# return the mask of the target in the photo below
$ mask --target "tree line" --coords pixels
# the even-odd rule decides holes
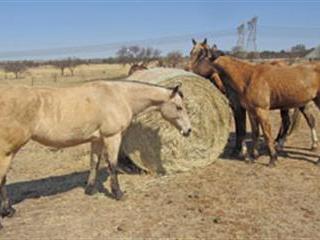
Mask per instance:
[[[135,46],[121,47],[116,53],[117,56],[103,59],[90,59],[70,58],[57,60],[39,61],[8,61],[0,62],[0,68],[6,73],[13,73],[17,80],[28,68],[37,67],[43,65],[49,65],[53,66],[59,70],[61,76],[65,76],[66,70],[68,70],[71,76],[74,76],[75,70],[79,65],[87,64],[101,64],[105,63],[114,64],[142,64],[146,65],[153,61],[158,61],[158,65],[165,66],[176,67],[184,58],[183,54],[178,51],[174,51],[169,53],[165,56],[161,56],[161,51],[157,49],[153,48],[146,48],[133,45]]]
[[[230,54],[240,58],[251,59],[259,58],[263,59],[282,58],[301,58],[305,56],[309,53],[315,49],[313,48],[309,48],[309,49],[303,44],[299,44],[292,46],[290,49],[286,50],[274,51],[266,50],[258,52],[248,52],[238,46],[236,46],[231,50]]]
[[[68,58],[66,59],[57,60],[41,61],[30,61],[32,60],[24,61],[8,61],[0,62],[0,69],[2,69],[6,74],[8,73],[12,73],[14,74],[16,79],[18,79],[22,73],[23,73],[28,69],[34,67],[38,67],[44,65],[51,65],[55,67],[60,70],[61,77],[65,75],[65,70],[68,69],[72,77],[74,74],[75,68],[80,65],[83,64],[88,64],[88,60],[75,58]]]
[[[102,64],[106,63],[113,64],[138,64],[146,66],[153,61],[157,61],[157,66],[177,67],[180,63],[180,65],[188,58],[178,51],[172,51],[163,56],[159,49],[148,47],[143,47],[136,45],[129,46],[123,46],[116,52],[116,56],[102,59],[90,59],[70,58],[57,60],[39,61],[10,61],[0,62],[0,68],[6,73],[13,73],[16,79],[29,68],[33,67],[37,67],[41,65],[51,65],[60,70],[60,76],[65,76],[66,70],[68,70],[71,76],[73,76],[77,67],[83,64]],[[237,57],[250,59],[257,58],[267,59],[270,58],[292,58],[303,57],[314,49],[314,48],[307,49],[304,44],[297,44],[288,50],[274,51],[247,52],[237,46],[227,53]]]

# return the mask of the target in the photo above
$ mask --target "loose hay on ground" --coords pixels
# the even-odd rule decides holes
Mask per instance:
[[[126,132],[123,138],[122,151],[131,158],[134,163],[147,171],[159,174],[178,172],[189,170],[195,167],[205,166],[215,161],[219,154],[221,154],[226,144],[229,135],[230,117],[230,111],[225,97],[208,81],[192,73],[176,69],[160,68],[148,69],[150,70],[138,71],[127,79],[134,80],[153,83],[165,86],[174,86],[177,82],[182,82],[182,90],[185,96],[185,103],[193,128],[193,132],[189,138],[182,137],[178,131],[161,117],[159,113],[146,113],[137,117]]]

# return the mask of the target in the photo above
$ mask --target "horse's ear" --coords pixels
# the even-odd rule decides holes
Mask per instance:
[[[206,45],[207,43],[207,38],[205,38],[202,43],[202,45]]]
[[[174,87],[172,89],[171,97],[173,97],[178,93],[180,92],[180,89],[182,85],[183,84],[179,83]]]
[[[197,43],[196,40],[192,39],[193,46],[194,45],[198,44]]]

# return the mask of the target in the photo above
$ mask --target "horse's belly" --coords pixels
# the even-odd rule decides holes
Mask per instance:
[[[298,99],[290,98],[286,98],[279,101],[271,101],[270,109],[282,109],[295,108],[303,106],[308,103],[308,102],[312,100],[312,98],[302,98]]]
[[[298,91],[287,91],[286,94],[276,94],[276,93],[271,95],[270,107],[271,109],[288,108],[295,108],[303,106],[307,103],[312,100],[316,97],[316,93],[317,92],[312,89],[304,89],[306,90]]]
[[[74,146],[80,144],[93,140],[100,137],[100,133],[98,127],[99,126],[93,126],[89,127],[87,126],[66,128],[62,126],[53,126],[49,128],[37,129],[32,135],[32,139],[44,145],[54,147],[60,147],[58,148]]]

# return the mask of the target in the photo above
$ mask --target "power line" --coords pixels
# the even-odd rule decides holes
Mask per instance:
[[[183,44],[188,42],[193,38],[201,39],[206,38],[217,39],[227,37],[237,37],[237,29],[229,28],[231,29],[227,29],[208,32],[188,34],[145,39],[130,41],[115,42],[111,43],[77,46],[62,47],[56,48],[33,49],[14,51],[4,51],[0,52],[0,59],[14,59],[42,57],[42,58],[57,57],[79,56],[85,54],[92,54],[101,52],[106,53],[113,53],[121,47],[131,45],[135,45],[155,47]],[[283,38],[288,39],[320,39],[320,27],[302,27],[280,26],[259,25],[259,39],[266,38],[279,39]]]
[[[87,53],[106,52],[113,51],[123,46],[132,45],[143,45],[154,46],[169,45],[173,43],[179,43],[189,41],[193,38],[199,38],[212,37],[217,38],[222,37],[231,36],[235,35],[233,29],[226,29],[228,30],[223,30],[211,32],[192,34],[187,34],[174,36],[170,36],[131,41],[116,42],[112,43],[90,45],[80,46],[53,48],[24,50],[14,51],[4,51],[0,52],[0,59],[16,58],[27,57],[40,57],[56,55],[74,55]]]

